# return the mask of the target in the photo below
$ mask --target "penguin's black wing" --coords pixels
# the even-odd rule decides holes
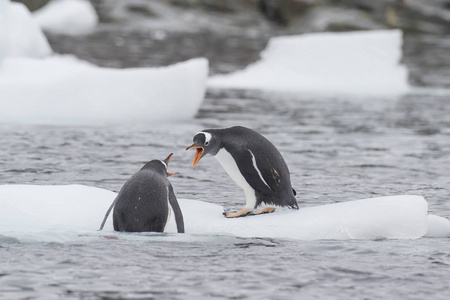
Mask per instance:
[[[104,218],[98,231],[101,231],[103,228],[110,213],[112,209],[115,205],[117,200],[117,196],[107,211]]]
[[[254,190],[263,195],[269,197],[273,196],[274,193],[264,180],[261,173],[257,168],[256,162],[254,156],[249,150],[245,148],[240,149],[231,153],[231,154],[235,160],[238,167],[241,173],[245,179]]]
[[[169,182],[169,202],[173,210],[175,217],[177,228],[178,233],[183,233],[185,232],[184,227],[184,222],[182,212],[180,208],[172,186]]]

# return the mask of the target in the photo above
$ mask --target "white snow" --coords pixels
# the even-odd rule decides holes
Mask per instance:
[[[31,57],[38,58],[45,57],[51,54],[52,52],[51,48],[42,32],[39,28],[37,24],[33,19],[27,8],[21,3],[10,3],[9,0],[0,0],[0,67],[4,57]]]
[[[303,207],[297,211],[286,210],[264,215],[233,219],[227,219],[222,216],[223,208],[215,204],[194,200],[179,199],[185,222],[186,235],[233,235],[243,237],[267,237],[305,240],[328,239],[376,239],[380,238],[397,239],[417,239],[425,235],[431,237],[450,237],[450,220],[427,214],[427,203],[421,196],[407,196],[403,195],[368,199],[311,207]],[[117,194],[107,190],[79,185],[47,186],[21,185],[1,185],[0,190],[0,234],[20,238],[29,238],[41,240],[78,238],[82,236],[111,236],[120,237],[125,235],[113,231],[111,214],[102,232],[97,231],[106,211]],[[176,232],[174,219],[170,219],[167,232]]]
[[[0,122],[36,124],[93,124],[97,125],[119,123],[151,122],[165,119],[174,120],[190,119],[196,114],[204,98],[208,73],[208,61],[202,57],[166,67],[126,69],[101,68],[70,56],[51,55],[51,49],[40,28],[22,4],[11,3],[7,0],[0,0]]]
[[[261,54],[261,59],[242,70],[229,74],[212,76],[208,82],[209,87],[221,88],[256,89],[295,92],[338,94],[359,94],[372,96],[385,95],[396,95],[408,92],[409,88],[407,67],[400,65],[402,53],[402,34],[400,30],[380,30],[376,31],[362,31],[346,33],[317,33],[292,36],[286,36],[271,38],[266,48]]]
[[[129,122],[148,122],[167,119],[172,120],[191,119],[197,112],[203,100],[208,72],[208,61],[203,58],[194,59],[167,67],[126,69],[101,68],[70,56],[54,56],[44,59],[5,59],[0,70],[0,122],[43,124],[107,124]]]
[[[53,0],[40,9],[33,13],[34,19],[38,22],[42,29],[48,32],[56,34],[79,35],[88,34],[94,30],[98,23],[98,17],[95,10],[90,1],[86,0]]]

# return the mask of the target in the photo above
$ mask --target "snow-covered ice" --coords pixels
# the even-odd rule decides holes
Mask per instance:
[[[35,20],[22,4],[11,3],[7,0],[0,0],[0,122],[38,124],[100,124],[150,122],[167,119],[174,120],[182,120],[194,117],[203,101],[208,73],[208,61],[203,58],[193,59],[170,66],[157,68],[116,69],[99,67],[71,56],[51,55],[51,48]]]
[[[367,199],[312,207],[302,207],[299,211],[286,210],[259,216],[231,219],[227,219],[222,216],[223,208],[215,204],[194,200],[179,199],[185,222],[186,234],[194,235],[199,234],[221,234],[245,237],[267,237],[305,240],[328,239],[376,239],[380,238],[399,239],[417,239],[425,235],[431,237],[450,237],[450,223],[447,219],[427,214],[428,204],[421,196],[391,196]],[[109,218],[102,233],[97,231],[106,211],[117,194],[107,190],[79,185],[44,186],[26,185],[2,185],[0,191],[0,234],[19,238],[31,236],[35,239],[48,239],[52,236],[72,238],[85,235],[114,235],[112,227],[112,214]],[[171,219],[167,227],[167,232],[176,232],[174,219]]]
[[[42,29],[48,32],[56,34],[77,35],[87,34],[93,31],[96,27],[98,23],[98,17],[96,12],[90,1],[86,0],[53,0],[40,9],[33,13],[34,19],[38,22]]]
[[[372,96],[385,95],[396,95],[408,92],[409,88],[407,68],[400,64],[402,53],[402,34],[400,30],[379,30],[377,31],[362,31],[346,33],[319,33],[290,36],[275,37],[270,39],[266,48],[261,54],[261,59],[242,70],[229,74],[216,75],[210,78],[208,82],[209,87],[222,88],[255,89],[298,92],[337,94],[360,94]]]
[[[50,45],[44,35],[26,7],[21,3],[12,3],[8,0],[0,0],[0,67],[4,57],[26,57],[41,58],[50,55],[52,52]]]
[[[147,122],[166,119],[179,120],[192,118],[197,112],[203,100],[208,72],[208,61],[203,58],[194,59],[167,67],[126,69],[101,68],[70,56],[54,56],[44,59],[5,59],[0,70],[0,122],[44,124],[99,124]]]

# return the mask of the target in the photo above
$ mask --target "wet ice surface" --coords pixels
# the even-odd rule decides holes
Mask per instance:
[[[229,209],[239,209],[244,203],[243,193],[228,177],[213,157],[204,158],[195,169],[191,169],[194,153],[183,150],[191,144],[193,135],[201,129],[241,124],[261,132],[279,148],[289,165],[300,206],[310,206],[387,195],[414,194],[426,197],[431,213],[450,218],[448,167],[450,163],[450,132],[448,96],[431,93],[412,94],[397,98],[323,97],[312,95],[210,90],[196,119],[188,122],[160,122],[147,126],[135,125],[105,127],[73,127],[0,125],[2,144],[0,148],[0,183],[5,184],[84,184],[118,191],[123,183],[147,161],[154,158],[163,158],[174,152],[169,170],[177,175],[171,178],[177,197],[218,203]],[[422,298],[448,299],[450,292],[448,284],[450,257],[448,253],[448,239],[356,241],[296,241],[281,239],[240,238],[229,236],[208,236],[144,234],[138,235],[123,234],[123,238],[115,239],[79,236],[79,241],[50,243],[0,236],[0,299],[69,299],[230,298],[259,299],[264,298],[351,299]],[[431,57],[447,46],[431,38],[415,45],[421,56],[414,56],[408,47],[405,60],[412,69],[412,81],[432,82],[439,86],[448,71],[445,61],[436,69]],[[213,71],[234,70],[251,61],[255,50],[235,51],[235,64],[230,64],[234,57],[225,51],[212,61]],[[130,61],[137,64],[149,49],[140,46],[140,38],[135,38],[134,50],[127,54]],[[195,42],[207,39],[203,35],[192,41],[184,37],[187,53],[197,53]],[[172,62],[178,51],[175,45],[165,58],[152,58],[162,64]],[[423,56],[420,47],[428,43],[438,43],[431,56]],[[249,48],[265,42],[249,39]],[[232,39],[237,50],[244,43],[238,39]],[[121,59],[112,57],[105,64],[113,65]]]

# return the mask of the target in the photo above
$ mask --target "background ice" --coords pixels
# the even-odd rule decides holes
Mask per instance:
[[[170,67],[155,69],[110,69],[97,67],[70,57],[53,56],[47,57],[51,52],[49,45],[33,19],[23,5],[0,0],[3,7],[0,30],[0,95],[0,117],[3,122],[41,124],[105,124],[129,122],[145,122],[166,119],[190,119],[196,114],[203,100],[209,63],[204,59],[196,59]],[[372,95],[405,93],[408,89],[406,68],[400,65],[402,36],[399,30],[344,33],[326,33],[272,38],[261,56],[261,60],[243,70],[227,75],[216,75],[207,82],[213,87],[248,88],[329,93],[360,93]],[[77,18],[78,5],[87,1],[63,0],[51,3],[36,14],[36,18],[50,30],[64,28],[81,33],[85,30],[91,30],[94,23],[93,10],[83,18]],[[80,24],[71,23],[73,13]],[[10,58],[20,56],[28,59]],[[38,57],[46,59],[30,59]]]
[[[208,69],[208,61],[202,58],[194,59],[167,67],[155,68],[123,69],[101,68],[69,56],[54,56],[44,59],[6,59],[0,69],[0,95],[0,118],[3,122],[45,124],[99,124],[148,122],[165,119],[178,120],[192,118],[197,112],[203,100]]]
[[[402,53],[402,34],[400,30],[379,30],[345,33],[319,33],[271,38],[266,48],[261,54],[261,60],[249,65],[246,69],[229,74],[213,76],[208,82],[209,86],[214,87],[310,92],[319,93],[333,93],[379,95],[393,95],[405,93],[409,90],[407,68],[399,64]]]
[[[450,222],[446,219],[435,216],[427,216],[428,203],[421,196],[391,196],[310,207],[302,207],[299,211],[285,210],[266,215],[232,219],[227,219],[222,216],[223,208],[215,204],[194,200],[178,199],[183,212],[187,234],[229,234],[244,237],[270,237],[306,240],[327,239],[377,239],[381,238],[416,239],[425,235],[429,236],[446,237],[450,236]],[[34,233],[36,238],[47,238],[49,232],[73,234],[113,234],[111,214],[102,233],[96,233],[106,211],[117,194],[107,190],[79,185],[45,186],[23,185],[2,185],[0,189],[0,234],[12,236]],[[174,220],[172,218],[167,227],[167,232],[176,232]]]
[[[0,0],[0,68],[2,60],[6,57],[28,57],[41,58],[50,55],[52,51],[44,35],[26,7],[21,3],[10,3],[9,0]]]
[[[44,7],[33,13],[34,18],[39,24],[43,30],[56,34],[80,35],[92,32],[98,24],[98,17],[95,10],[90,1],[84,0],[54,0],[45,5]]]
[[[45,37],[37,24],[23,4],[11,3],[7,0],[0,0],[0,91],[0,122],[39,124],[108,124],[128,122],[133,123],[151,122],[165,119],[176,120],[188,119],[194,117],[203,101],[208,73],[208,61],[203,58],[194,59],[167,67],[126,69],[101,68],[70,56],[51,55],[51,49]],[[48,18],[56,22],[58,14],[52,14]],[[75,29],[73,24],[60,24]],[[67,5],[67,10],[71,10],[70,0]],[[53,5],[62,5],[67,1],[59,2]],[[70,16],[62,18],[70,22]],[[61,18],[66,10],[62,10]]]

